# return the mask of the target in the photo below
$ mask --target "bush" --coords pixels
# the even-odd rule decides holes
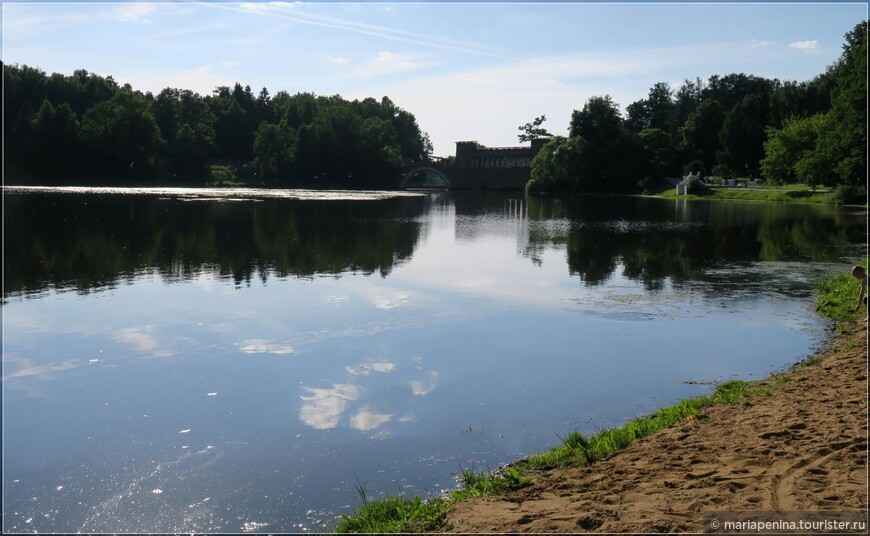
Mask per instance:
[[[728,165],[722,164],[718,164],[712,168],[712,175],[725,177],[726,176],[732,175],[732,171]]]
[[[684,174],[695,173],[699,173],[703,174],[704,169],[704,165],[702,161],[697,159],[690,162],[684,166],[683,171]]]
[[[702,192],[706,190],[707,188],[703,181],[698,177],[692,177],[688,179],[688,183],[687,192],[693,194],[697,194]]]
[[[649,176],[647,176],[638,183],[639,188],[644,191],[644,196],[649,194],[647,193],[656,191],[658,183],[656,180]]]
[[[840,185],[836,191],[836,198],[839,203],[846,204],[867,204],[867,192],[865,187],[853,185]]]

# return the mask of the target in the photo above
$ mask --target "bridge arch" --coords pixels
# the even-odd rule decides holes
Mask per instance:
[[[446,175],[441,171],[433,167],[424,166],[413,169],[404,176],[400,184],[400,189],[416,188],[427,189],[450,189],[450,182]]]

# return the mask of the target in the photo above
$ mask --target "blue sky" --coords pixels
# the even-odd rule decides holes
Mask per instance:
[[[736,72],[801,81],[813,78],[839,57],[845,34],[868,15],[867,3],[620,4],[590,3],[251,3],[3,2],[2,61],[39,67],[49,73],[86,69],[155,93],[168,86],[209,94],[217,86],[237,83],[271,91],[307,92],[356,98],[389,96],[396,104],[414,114],[435,145],[435,155],[453,154],[455,141],[476,140],[488,146],[517,146],[517,127],[544,113],[553,134],[565,134],[572,110],[581,108],[590,96],[609,94],[623,107],[646,96],[653,83],[668,82],[675,90],[684,79]]]

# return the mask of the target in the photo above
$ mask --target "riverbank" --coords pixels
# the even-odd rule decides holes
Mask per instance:
[[[748,404],[721,404],[705,407],[698,415],[635,442],[610,457],[587,466],[523,472],[530,484],[501,494],[453,503],[445,523],[452,531],[468,533],[483,532],[702,532],[704,512],[741,511],[865,511],[868,500],[867,474],[867,323],[852,322],[824,349],[807,361],[754,385]]]
[[[341,531],[380,532],[389,528],[405,532],[448,531],[468,533],[519,532],[701,532],[704,512],[739,511],[865,511],[868,499],[867,480],[867,326],[853,309],[857,281],[841,273],[821,283],[817,312],[835,321],[837,335],[811,357],[788,370],[758,382],[744,383],[739,396],[727,403],[704,404],[699,411],[688,411],[672,425],[628,443],[623,449],[597,456],[597,438],[563,437],[564,446],[518,462],[496,477],[464,473],[465,489],[454,493],[450,500],[436,499],[422,504],[419,499],[391,498],[386,505],[374,500],[338,525]],[[618,437],[624,428],[632,432],[647,425],[632,423],[598,435]],[[659,411],[671,414],[686,402]]]
[[[765,185],[745,187],[713,187],[705,188],[693,193],[678,196],[674,187],[670,186],[664,186],[650,195],[654,197],[680,199],[734,200],[745,201],[814,203],[819,204],[846,204],[862,206],[866,206],[866,198],[864,194],[852,189],[812,189],[805,185],[770,186]],[[864,199],[863,204],[859,199]]]

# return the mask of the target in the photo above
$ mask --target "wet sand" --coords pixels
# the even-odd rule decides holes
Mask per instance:
[[[454,532],[474,533],[556,532],[563,533],[592,532],[703,532],[703,513],[730,511],[793,511],[868,511],[868,384],[867,323],[860,323],[819,352],[820,361],[799,365],[760,383],[767,392],[753,395],[750,405],[717,405],[706,408],[700,415],[638,441],[609,458],[586,467],[551,470],[531,473],[532,485],[494,497],[480,498],[455,504],[447,519]]]

